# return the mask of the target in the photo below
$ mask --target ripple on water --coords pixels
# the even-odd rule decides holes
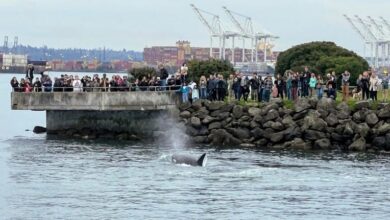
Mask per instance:
[[[357,154],[273,152],[265,151],[208,149],[208,163],[206,167],[193,167],[177,165],[170,162],[172,153],[176,152],[200,155],[205,152],[204,148],[184,148],[180,150],[162,146],[146,144],[134,144],[126,142],[103,142],[52,140],[19,137],[3,142],[0,154],[5,152],[7,156],[3,167],[7,174],[7,184],[5,188],[6,207],[8,211],[4,217],[8,219],[29,217],[33,219],[53,219],[58,218],[81,219],[148,219],[152,218],[199,219],[228,219],[232,218],[245,219],[302,219],[347,219],[352,216],[356,219],[389,219],[388,208],[390,204],[390,179],[389,158],[382,155],[371,155],[364,157]]]

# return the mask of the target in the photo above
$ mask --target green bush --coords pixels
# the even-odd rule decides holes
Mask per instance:
[[[368,62],[355,53],[339,46],[332,42],[312,42],[295,46],[283,52],[278,56],[278,60],[276,66],[276,73],[283,73],[288,70],[303,72],[305,66],[308,66],[313,73],[325,75],[327,73],[335,71],[338,76],[346,70],[348,70],[351,74],[350,83],[355,86],[358,75],[369,68]]]
[[[137,79],[141,80],[144,76],[148,78],[155,76],[157,75],[156,69],[149,67],[144,67],[140,68],[133,68],[129,70],[129,75],[131,75],[132,79]]]
[[[188,67],[188,79],[193,80],[197,82],[200,78],[203,75],[208,76],[211,74],[217,73],[218,74],[222,74],[225,78],[226,79],[230,74],[234,73],[234,69],[232,64],[229,61],[225,60],[210,59],[205,61],[197,60],[193,60],[189,61],[187,65]]]

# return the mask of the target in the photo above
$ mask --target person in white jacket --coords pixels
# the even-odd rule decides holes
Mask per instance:
[[[379,80],[375,73],[373,72],[372,72],[369,82],[370,86],[369,84],[370,98],[373,100],[377,101],[377,94],[379,82]]]
[[[72,85],[73,87],[73,91],[76,92],[82,92],[83,90],[83,85],[78,75],[76,75],[74,80],[73,81]]]

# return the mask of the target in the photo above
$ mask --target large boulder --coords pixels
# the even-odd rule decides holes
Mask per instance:
[[[257,115],[261,115],[261,109],[254,107],[252,107],[248,109],[248,111],[249,115],[253,117]]]
[[[361,109],[363,110],[360,110],[354,113],[352,117],[353,120],[358,123],[363,122],[366,120],[366,117],[368,113],[366,109]]]
[[[196,128],[200,128],[202,125],[202,124],[199,118],[195,117],[191,117],[190,122],[192,126]]]
[[[318,131],[323,131],[326,129],[327,125],[327,124],[323,119],[318,117],[316,114],[312,113],[310,114],[304,118],[304,123],[302,127],[303,131],[304,130],[310,129]]]
[[[277,119],[279,116],[279,112],[277,110],[273,109],[271,109],[264,117],[264,122],[267,122],[268,121]]]
[[[366,141],[365,139],[361,137],[356,140],[350,145],[349,145],[348,149],[351,151],[365,151],[366,149]]]
[[[390,124],[388,123],[386,123],[384,124],[377,129],[378,136],[379,135],[387,135],[385,134],[390,133]]]
[[[182,111],[186,110],[190,108],[191,108],[191,103],[187,102],[183,103],[182,102],[179,106],[179,109]]]
[[[366,123],[370,126],[373,126],[377,124],[379,120],[376,114],[375,113],[371,113],[366,116],[366,121],[365,119]]]
[[[202,121],[203,124],[207,125],[217,120],[216,118],[210,116],[206,116]]]
[[[272,122],[271,127],[273,130],[280,131],[284,129],[284,127],[282,123],[278,122]]]
[[[323,132],[312,130],[307,130],[304,132],[304,136],[305,140],[315,141],[316,140],[326,138],[326,134]]]
[[[221,123],[219,122],[213,122],[209,124],[208,128],[209,130],[218,129],[222,127]]]
[[[250,132],[252,137],[255,137],[253,138],[258,139],[263,138],[265,133],[263,132],[266,132],[262,129],[258,127],[255,128]]]
[[[226,104],[222,106],[219,110],[222,112],[231,112],[233,108],[235,105],[233,104]]]
[[[338,116],[333,113],[330,113],[326,119],[325,119],[328,126],[333,127],[335,127],[339,122],[337,117]]]
[[[372,142],[373,147],[379,149],[385,149],[387,144],[386,141],[386,137],[382,136],[378,136],[380,137],[375,137]]]
[[[330,149],[331,147],[331,143],[329,139],[325,138],[317,140],[316,140],[314,144],[314,147],[318,149]]]
[[[312,107],[308,100],[309,99],[304,98],[300,99],[297,103],[295,103],[294,111],[297,113],[299,113],[309,109]]]
[[[364,109],[369,109],[370,107],[370,102],[367,100],[361,100],[363,101],[359,101],[355,103],[355,111],[358,111]]]
[[[261,108],[261,112],[262,110],[261,114],[263,115],[267,114],[270,110],[278,110],[279,108],[279,107],[276,103],[270,102],[272,103],[267,103],[266,105]]]
[[[232,134],[237,138],[242,139],[249,139],[251,137],[249,129],[245,128],[227,128],[228,132]]]
[[[384,119],[389,119],[390,117],[390,105],[386,105],[386,106],[378,110],[378,117]]]
[[[324,110],[328,112],[334,109],[335,109],[336,105],[336,103],[333,99],[327,98],[323,98],[317,102],[317,104],[316,109],[319,110]]]
[[[215,131],[214,129],[208,137],[208,139],[212,144],[216,145],[231,146],[237,146],[241,144],[243,142],[237,138],[236,138],[231,134],[225,130],[223,129],[216,129]]]
[[[282,124],[287,128],[291,127],[295,127],[296,125],[295,121],[293,121],[292,117],[288,115],[289,116],[285,116],[282,121]]]
[[[230,115],[230,113],[228,112],[224,112],[220,113],[217,117],[219,120],[223,120],[227,119]]]
[[[183,118],[185,118],[186,119],[191,117],[191,113],[188,111],[184,111],[180,113],[180,117]]]
[[[295,138],[294,140],[284,143],[283,148],[299,149],[302,150],[310,150],[311,148],[311,146],[300,138]]]
[[[33,129],[33,133],[38,134],[46,133],[47,131],[48,130],[44,127],[40,126],[35,126]]]
[[[351,110],[346,102],[341,102],[341,103],[337,105],[336,109],[339,111],[343,111],[348,113],[348,116],[351,112]]]
[[[197,136],[193,138],[194,143],[200,144],[204,144],[208,143],[208,137],[206,136]]]
[[[197,99],[199,100],[196,100],[192,102],[192,107],[190,108],[192,108],[196,111],[200,110],[202,108],[203,104],[203,100]]]
[[[280,132],[276,132],[269,135],[270,138],[269,138],[271,142],[276,143],[277,143],[283,140],[284,136],[284,132],[282,131]]]
[[[234,117],[237,119],[242,117],[244,113],[243,108],[242,106],[237,105],[233,107],[233,111],[232,112]]]
[[[354,133],[360,135],[358,136],[363,137],[365,138],[369,134],[370,128],[367,124],[368,123],[360,123],[362,124],[357,124],[357,125],[353,127],[354,131]]]
[[[209,116],[209,111],[205,108],[207,107],[201,107],[199,110],[193,113],[193,116],[197,117],[201,119],[203,119],[208,116]]]
[[[205,102],[205,106],[206,106],[208,110],[213,111],[218,110],[226,104],[222,101],[214,101],[212,102]]]
[[[284,132],[284,138],[286,141],[290,141],[296,138],[301,138],[302,136],[302,131],[300,127],[288,127]]]

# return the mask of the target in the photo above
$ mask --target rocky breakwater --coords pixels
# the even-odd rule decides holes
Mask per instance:
[[[374,106],[379,110],[374,110],[370,101],[359,101],[351,108],[345,103],[338,104],[330,99],[323,99],[319,101],[314,99],[302,99],[290,108],[285,107],[282,101],[278,100],[255,107],[250,107],[229,103],[204,101],[198,100],[191,104],[186,102],[180,106],[180,117],[186,126],[186,133],[191,136],[195,143],[210,144],[221,146],[253,147],[279,149],[300,149],[304,150],[319,149],[329,150],[338,149],[348,151],[390,151],[390,105],[382,105]]]

